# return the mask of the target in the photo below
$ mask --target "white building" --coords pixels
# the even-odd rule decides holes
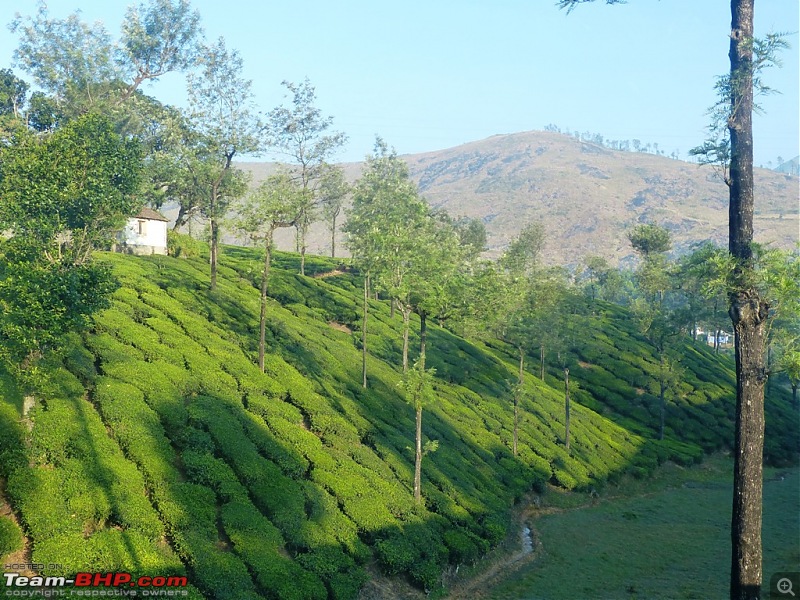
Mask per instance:
[[[156,211],[145,207],[136,216],[129,219],[126,225],[117,235],[116,251],[125,253],[140,255],[167,254],[167,229],[168,219]]]

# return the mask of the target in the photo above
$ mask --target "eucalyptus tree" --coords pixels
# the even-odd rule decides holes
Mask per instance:
[[[697,324],[703,324],[714,336],[714,345],[715,353],[719,351],[719,339],[720,333],[728,319],[727,310],[727,299],[724,293],[718,290],[713,293],[708,293],[709,286],[717,276],[714,265],[718,256],[726,251],[708,242],[695,249],[692,253],[682,256],[679,260],[677,266],[678,287],[685,298],[684,319],[693,339],[697,340]]]
[[[46,4],[41,1],[34,16],[17,16],[10,26],[11,32],[19,35],[20,41],[14,55],[17,64],[32,76],[40,89],[51,96],[69,118],[91,110],[111,112],[130,99],[142,84],[174,71],[184,71],[192,67],[197,53],[197,42],[201,34],[199,13],[192,10],[188,0],[151,0],[128,8],[123,22],[121,38],[115,43],[101,22],[90,24],[81,21],[78,11],[63,19],[50,18]]]
[[[246,176],[232,164],[236,155],[257,153],[261,149],[260,136],[262,126],[253,101],[252,82],[243,77],[243,63],[237,51],[228,49],[222,37],[214,45],[204,47],[199,60],[202,70],[189,76],[189,119],[191,131],[184,164],[190,176],[191,192],[197,194],[199,212],[209,221],[210,239],[211,291],[216,288],[220,222],[232,200],[243,195],[246,190]]]
[[[540,223],[531,223],[522,229],[518,236],[511,241],[507,250],[497,261],[483,263],[471,279],[469,288],[470,320],[478,323],[478,331],[487,332],[492,336],[510,345],[516,350],[519,360],[517,383],[512,385],[513,409],[512,453],[516,456],[518,448],[519,407],[523,391],[525,368],[525,359],[531,347],[533,305],[531,291],[531,278],[537,267],[544,240],[544,230]]]
[[[355,183],[352,206],[345,229],[348,235],[348,243],[352,256],[376,289],[384,293],[397,304],[403,318],[403,337],[402,364],[403,372],[408,371],[408,348],[410,317],[413,310],[409,275],[413,269],[416,252],[415,246],[422,237],[421,233],[425,229],[429,211],[428,206],[419,196],[416,185],[410,178],[406,164],[379,138],[376,142],[374,153],[369,157],[362,177]]]
[[[462,244],[457,231],[449,219],[427,212],[419,226],[410,230],[413,253],[407,257],[409,269],[406,277],[405,288],[408,292],[405,301],[419,317],[419,357],[408,377],[413,382],[411,399],[415,410],[415,458],[414,493],[416,501],[421,503],[421,472],[423,456],[436,449],[438,442],[433,440],[423,445],[422,436],[423,407],[435,398],[428,382],[433,375],[433,370],[426,370],[427,332],[428,317],[432,316],[441,322],[451,317],[456,306],[460,305],[463,289],[462,271],[469,247]],[[407,350],[408,322],[406,318],[404,333],[404,346]]]
[[[255,190],[246,196],[237,207],[236,227],[247,235],[252,242],[264,244],[264,259],[260,290],[261,294],[260,301],[259,350],[258,358],[260,370],[264,372],[266,317],[267,300],[274,232],[277,228],[293,227],[300,208],[301,190],[295,181],[286,173],[279,173],[268,178]]]
[[[409,180],[407,168],[388,147],[382,139],[377,138],[373,153],[367,157],[364,171],[353,187],[353,201],[344,230],[347,236],[347,244],[354,261],[363,275],[362,362],[362,386],[367,387],[366,369],[368,305],[372,279],[383,266],[384,257],[392,248],[392,243],[402,227],[395,222],[393,208],[416,194],[416,189]]]
[[[319,202],[322,214],[328,225],[331,236],[331,257],[335,259],[336,251],[336,241],[337,221],[343,210],[345,200],[351,192],[351,187],[345,178],[343,168],[336,166],[331,166],[323,172],[318,190]]]
[[[675,387],[676,379],[673,375],[676,370],[675,364],[668,355],[674,341],[679,332],[672,306],[667,297],[673,286],[671,266],[667,261],[666,253],[671,247],[671,236],[665,228],[652,224],[643,224],[635,227],[628,235],[631,244],[642,260],[636,274],[636,278],[641,295],[632,303],[632,310],[637,327],[653,349],[659,361],[655,373],[659,388],[660,417],[659,428],[659,440],[664,438],[667,392]]]
[[[328,169],[327,163],[346,142],[347,137],[344,133],[329,131],[333,123],[333,117],[323,117],[320,109],[315,106],[316,98],[315,89],[306,78],[302,83],[296,84],[286,81],[282,83],[292,95],[291,107],[279,106],[269,112],[267,122],[267,133],[268,143],[290,159],[292,175],[298,180],[302,195],[301,211],[296,223],[301,260],[300,273],[304,274],[306,246],[306,236],[309,226],[315,219],[315,212],[319,198],[319,187]]]

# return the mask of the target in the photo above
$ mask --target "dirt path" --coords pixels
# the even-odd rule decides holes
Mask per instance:
[[[532,497],[514,517],[515,541],[513,538],[504,544],[505,548],[482,565],[480,572],[467,578],[459,578],[456,572],[448,583],[451,593],[446,597],[450,600],[468,600],[484,598],[496,583],[507,578],[519,569],[536,561],[542,555],[542,546],[533,523],[538,518],[544,515],[563,511],[563,509],[551,508],[539,508],[539,497]],[[509,551],[509,541],[513,545]]]

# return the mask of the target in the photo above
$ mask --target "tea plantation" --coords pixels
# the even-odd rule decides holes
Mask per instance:
[[[733,368],[731,360],[687,339],[681,361],[682,385],[668,405],[665,440],[657,441],[659,406],[653,375],[657,361],[623,309],[605,304],[587,306],[574,316],[576,334],[568,358],[572,383],[571,451],[564,450],[563,386],[560,369],[550,366],[544,383],[537,378],[539,364],[532,356],[522,402],[518,456],[512,456],[512,389],[517,369],[514,352],[498,343],[470,342],[431,323],[428,342],[428,363],[435,368],[435,401],[424,408],[423,435],[440,445],[423,459],[423,506],[413,500],[414,413],[401,388],[401,317],[392,317],[387,302],[370,301],[368,389],[361,388],[360,310],[361,281],[331,260],[308,258],[305,277],[296,275],[297,257],[278,253],[271,283],[265,375],[257,367],[260,261],[258,251],[226,247],[216,292],[208,292],[208,264],[200,259],[103,255],[121,281],[111,308],[97,315],[94,329],[74,338],[50,364],[35,407],[23,420],[21,396],[7,376],[0,374],[0,476],[29,543],[31,562],[47,565],[46,574],[121,570],[137,575],[187,575],[192,596],[225,599],[352,599],[373,573],[406,578],[422,590],[441,592],[441,573],[448,564],[473,563],[506,536],[511,507],[527,492],[550,483],[580,490],[627,473],[646,477],[660,462],[698,463],[706,452],[724,448],[733,440]],[[767,458],[777,464],[797,461],[798,435],[788,392],[775,385],[767,402]],[[0,553],[20,548],[19,528],[0,514]]]

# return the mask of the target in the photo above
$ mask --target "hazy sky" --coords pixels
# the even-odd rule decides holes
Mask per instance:
[[[297,82],[308,76],[317,89],[318,105],[350,139],[339,160],[360,160],[370,151],[377,133],[402,154],[438,150],[498,134],[540,129],[551,123],[568,129],[599,133],[610,139],[634,139],[656,143],[668,154],[677,149],[682,157],[704,139],[705,111],[714,101],[713,79],[728,70],[730,0],[630,0],[627,5],[607,6],[601,2],[581,6],[568,15],[555,7],[555,0],[338,0],[298,0],[278,2],[266,0],[195,0],[208,40],[222,37],[243,56],[247,76],[253,80],[258,105],[266,112],[285,100],[281,80]],[[775,163],[778,156],[788,159],[799,154],[799,0],[757,0],[756,5],[756,35],[774,31],[790,32],[791,49],[783,54],[784,66],[765,75],[769,85],[783,92],[761,100],[766,114],[755,118],[756,164]],[[128,2],[121,0],[48,0],[50,15],[61,18],[79,8],[86,21],[100,20],[116,36]],[[185,97],[183,77],[170,76],[143,90],[168,103],[183,104]],[[16,13],[33,14],[37,6],[33,0],[1,0],[0,21],[7,25]],[[6,31],[0,37],[0,67],[11,66],[18,39]]]

